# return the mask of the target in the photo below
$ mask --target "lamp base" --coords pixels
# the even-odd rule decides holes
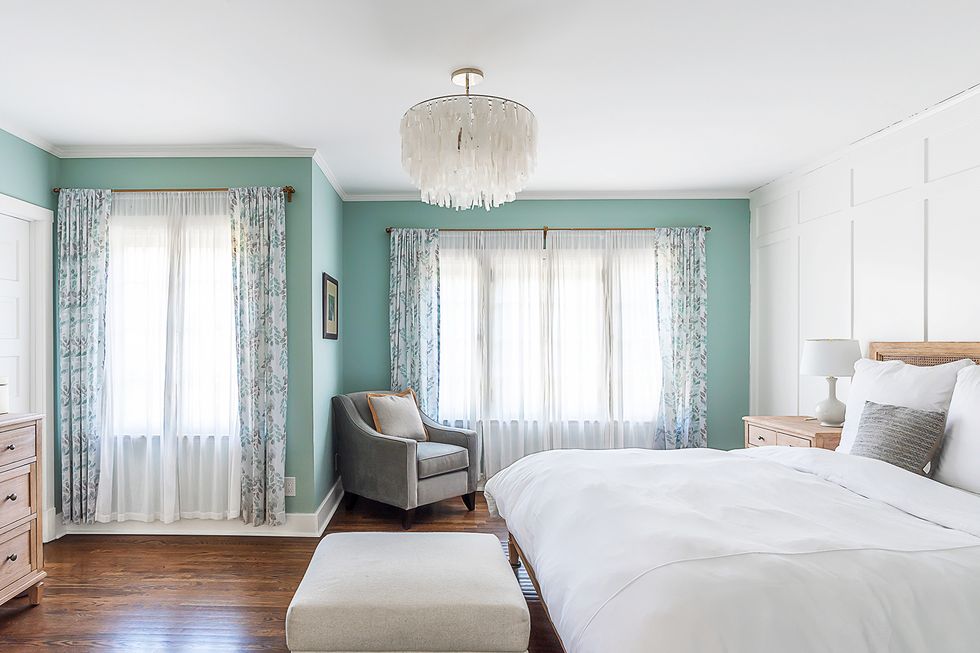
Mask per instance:
[[[845,417],[845,404],[837,399],[836,394],[836,383],[837,379],[834,377],[827,377],[829,394],[827,398],[817,404],[814,410],[814,415],[822,426],[839,427],[843,425]]]

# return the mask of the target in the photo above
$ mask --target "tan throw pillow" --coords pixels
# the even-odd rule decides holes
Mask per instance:
[[[400,393],[386,393],[368,394],[367,399],[374,421],[375,429],[382,434],[397,437],[414,439],[420,441],[427,441],[427,436],[414,393],[410,388]]]

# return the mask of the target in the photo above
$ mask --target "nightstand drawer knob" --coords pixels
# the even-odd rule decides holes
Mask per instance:
[[[11,443],[6,446],[5,449],[11,451],[15,450],[16,447],[15,444]]]
[[[6,500],[12,501],[16,501],[17,499],[17,495],[16,493],[12,493],[8,495],[7,495],[5,499]]]
[[[15,554],[10,554],[6,556],[6,560],[9,561],[13,562],[17,560],[18,559],[18,555],[14,553]]]
[[[761,435],[758,435],[757,438],[757,440],[761,441],[765,441],[765,437]]]

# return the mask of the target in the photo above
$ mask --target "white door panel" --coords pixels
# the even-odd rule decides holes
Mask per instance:
[[[30,228],[28,222],[0,214],[0,376],[9,376],[10,412],[29,412],[31,405],[31,345],[30,322],[31,316],[30,293]]]

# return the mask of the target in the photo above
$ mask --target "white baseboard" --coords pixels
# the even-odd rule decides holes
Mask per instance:
[[[44,511],[42,517],[42,538],[43,542],[48,542],[60,537],[59,533],[60,517],[53,506]]]
[[[340,477],[328,492],[315,513],[316,517],[316,537],[322,535],[339,506],[344,493]]]
[[[314,513],[287,513],[286,522],[283,526],[248,526],[238,519],[228,520],[185,519],[171,523],[130,521],[79,525],[62,523],[60,515],[45,516],[45,542],[70,534],[166,535],[258,536],[279,537],[320,537],[340,504],[344,492],[339,477]],[[49,521],[54,523],[49,528]]]

